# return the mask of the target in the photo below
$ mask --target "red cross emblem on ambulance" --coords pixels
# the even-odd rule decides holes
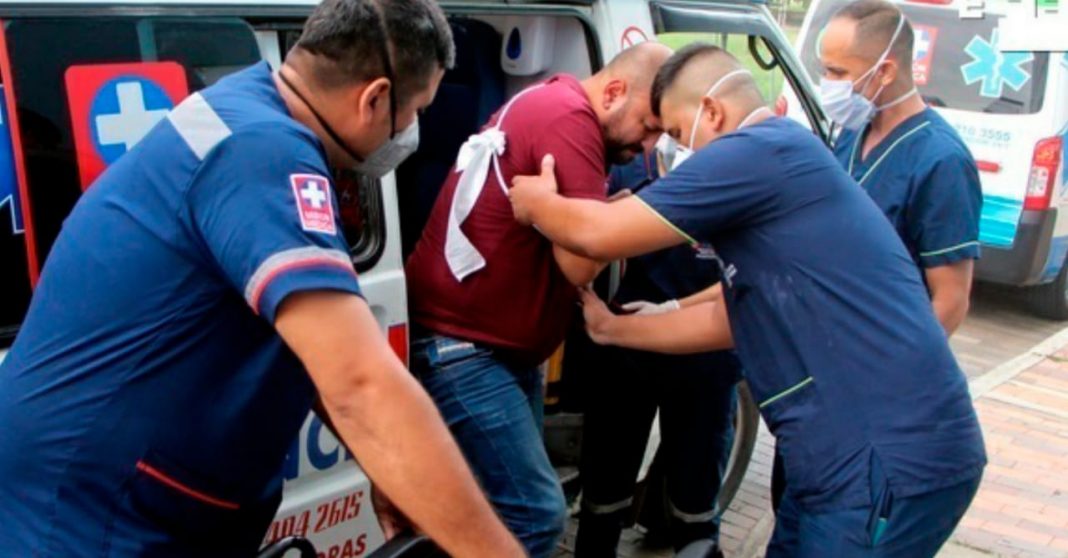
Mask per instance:
[[[307,174],[292,174],[290,179],[302,228],[306,231],[318,232],[332,235],[336,233],[335,217],[329,180],[323,176]]]
[[[184,68],[175,62],[149,62],[147,63],[79,65],[69,67],[65,74],[65,83],[72,121],[72,127],[82,190],[86,189],[107,167],[135,146],[177,104],[189,94]]]

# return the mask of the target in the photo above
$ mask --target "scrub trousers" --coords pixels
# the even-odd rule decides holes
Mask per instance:
[[[822,512],[812,512],[804,509],[792,495],[788,486],[779,505],[774,533],[767,549],[766,558],[933,558],[950,536],[968,508],[979,487],[981,476],[941,489],[908,497],[895,498],[876,460],[872,472],[872,506]]]
[[[677,356],[598,346],[590,344],[581,372],[585,406],[583,444],[580,465],[582,500],[575,558],[615,558],[622,529],[631,516],[634,490],[655,414],[660,408],[660,463],[664,466],[668,506],[671,516],[670,539],[677,550],[698,539],[718,540],[719,520],[714,507],[733,440],[733,420],[739,371],[736,359],[729,353]]]

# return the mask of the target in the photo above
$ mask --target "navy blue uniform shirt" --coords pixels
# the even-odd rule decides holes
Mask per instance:
[[[692,246],[677,246],[640,256],[627,259],[614,301],[621,305],[636,301],[659,303],[673,299],[677,300],[699,292],[719,282],[719,268],[714,262],[696,257],[698,253]],[[630,164],[614,166],[609,175],[608,192],[610,196],[625,189],[637,192],[650,185],[659,177],[655,153],[647,153],[637,156]],[[676,357],[668,360],[675,364],[692,363],[693,367],[724,376],[725,384],[732,384],[740,379],[740,366],[733,351],[717,351],[692,355],[688,358]]]
[[[92,185],[73,210],[49,256],[24,324],[0,372],[0,544],[2,556],[248,556],[255,553],[281,498],[283,460],[313,402],[315,388],[301,365],[273,328],[278,306],[289,294],[313,289],[360,293],[340,224],[322,145],[311,131],[291,118],[264,62],[189,97]]]
[[[872,462],[879,461],[896,496],[907,497],[975,478],[986,463],[982,437],[964,376],[933,313],[920,273],[891,226],[865,192],[859,189],[815,135],[788,119],[772,118],[723,136],[700,150],[676,170],[636,196],[692,243],[710,244],[722,262],[732,332],[746,378],[783,455],[788,489],[805,508],[815,511],[870,505]]]
[[[719,281],[719,268],[711,261],[697,258],[697,251],[691,246],[679,246],[628,259],[614,300],[621,304],[642,300],[657,303],[672,299],[680,299],[705,289]],[[625,189],[637,192],[654,182],[659,177],[654,153],[637,156],[630,164],[614,166],[609,175],[608,192],[610,196]]]
[[[982,201],[982,193],[976,164],[970,152],[957,133],[934,109],[927,108],[899,125],[862,159],[863,144],[866,134],[844,130],[835,142],[835,154],[841,164],[868,193],[891,222],[918,266],[928,268],[951,264],[966,259],[977,259],[980,255],[979,229]]]

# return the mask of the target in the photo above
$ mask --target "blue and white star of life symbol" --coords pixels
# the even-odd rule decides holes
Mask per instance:
[[[10,215],[11,229],[11,235],[20,234],[24,231],[18,186],[15,169],[15,161],[8,121],[6,103],[4,103],[4,88],[0,84],[0,212],[6,208]]]
[[[1031,78],[1031,74],[1021,67],[1034,59],[1030,52],[1001,52],[998,46],[998,30],[994,28],[989,42],[978,35],[972,38],[965,48],[965,52],[972,57],[972,61],[960,67],[965,82],[968,86],[981,81],[979,95],[989,98],[1001,98],[1003,93],[1003,88],[1006,84],[1015,91],[1019,91]]]
[[[173,103],[163,89],[152,81],[139,76],[122,76],[106,82],[95,96],[90,109],[90,126],[92,138],[98,152],[107,164],[112,163],[136,145],[173,107]]]

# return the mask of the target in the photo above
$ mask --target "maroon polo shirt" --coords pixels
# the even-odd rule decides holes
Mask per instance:
[[[421,238],[406,265],[411,321],[426,329],[447,336],[504,349],[531,363],[545,359],[563,340],[578,294],[554,261],[552,244],[533,228],[515,222],[510,203],[498,184],[492,168],[475,207],[461,228],[487,262],[485,267],[459,282],[449,270],[444,254],[448,214],[460,175],[453,169],[444,183]],[[540,174],[543,155],[552,154],[556,160],[556,176],[562,196],[605,200],[606,169],[605,150],[600,123],[578,79],[562,74],[550,78],[545,85],[518,98],[506,114],[501,127],[506,136],[507,148],[499,163],[508,188],[513,176]],[[487,126],[495,125],[499,114],[494,114]]]

